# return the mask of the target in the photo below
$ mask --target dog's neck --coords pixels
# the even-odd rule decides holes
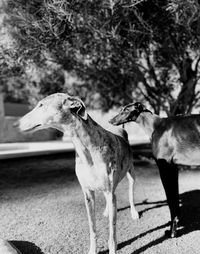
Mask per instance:
[[[142,112],[138,117],[136,121],[136,123],[138,123],[144,130],[150,139],[151,141],[152,135],[153,134],[156,124],[160,121],[160,117],[158,115],[154,114],[153,114],[150,112]]]
[[[72,139],[74,136],[79,138],[82,142],[88,142],[87,138],[91,139],[91,136],[93,136],[97,139],[96,134],[100,132],[103,128],[98,124],[88,115],[87,118],[87,120],[84,120],[80,118],[76,118],[71,131],[72,135]]]
[[[71,135],[72,141],[79,156],[86,151],[96,149],[96,147],[100,147],[99,146],[102,141],[102,136],[104,135],[105,129],[98,124],[88,115],[86,120],[84,120],[80,118],[75,117],[73,122],[68,129],[71,133]]]

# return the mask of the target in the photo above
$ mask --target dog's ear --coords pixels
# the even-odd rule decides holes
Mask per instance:
[[[152,114],[152,112],[146,108],[146,106],[139,102],[136,102],[134,105],[136,110],[140,113],[144,112],[148,112]]]
[[[134,105],[136,110],[139,110],[137,111],[142,112],[146,110],[146,108],[142,103],[138,102],[137,101]]]
[[[80,99],[76,98],[71,98],[69,99],[70,101],[70,108],[71,112],[77,115],[82,118],[82,119],[87,120],[87,114],[86,109],[84,104]]]

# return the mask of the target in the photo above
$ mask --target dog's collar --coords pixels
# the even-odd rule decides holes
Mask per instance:
[[[148,112],[152,114],[153,114],[150,110],[146,109],[140,113],[144,112]]]

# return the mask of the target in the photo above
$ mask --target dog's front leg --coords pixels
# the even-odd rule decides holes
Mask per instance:
[[[95,196],[94,191],[86,190],[84,190],[84,193],[86,208],[88,216],[89,227],[90,235],[90,249],[88,254],[95,254],[97,253],[96,238],[96,229],[95,212]]]
[[[107,193],[105,191],[104,194],[106,201],[106,206],[104,211],[103,214],[104,217],[108,217],[109,215],[109,203],[108,205],[109,202],[107,197]]]
[[[180,215],[179,198],[179,194],[178,173],[178,168],[176,164],[170,163],[163,159],[157,159],[156,162],[158,166],[162,183],[165,191],[171,215],[170,231],[168,232],[169,231],[165,232],[172,238],[177,236],[177,232],[178,223]]]
[[[117,245],[116,232],[116,226],[117,214],[117,210],[116,197],[114,193],[108,193],[107,196],[108,207],[109,215],[109,254],[116,254]]]

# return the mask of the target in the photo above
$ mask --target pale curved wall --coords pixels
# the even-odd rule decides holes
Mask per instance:
[[[1,93],[0,95],[0,143],[21,142],[27,142],[44,141],[61,139],[62,137],[58,131],[54,129],[41,130],[34,133],[21,133],[17,128],[13,127],[14,122],[18,120],[19,118],[20,117],[27,113],[30,109],[28,105],[19,104],[15,103],[3,103],[3,97]]]
[[[5,117],[3,125],[3,128],[1,132],[0,139],[0,143],[19,142],[30,142],[41,141],[56,140],[61,138],[60,136],[59,138],[58,132],[54,129],[50,129],[42,130],[32,133],[23,133],[19,131],[18,130],[17,128],[13,127],[13,123],[19,118],[17,117]]]

